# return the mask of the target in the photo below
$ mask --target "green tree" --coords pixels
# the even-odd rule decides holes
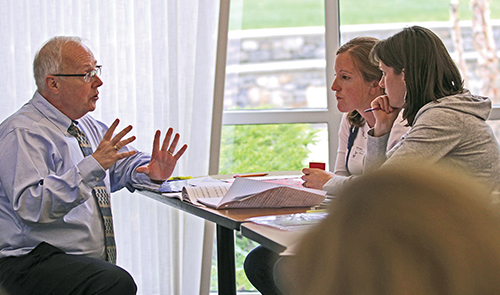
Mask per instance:
[[[317,130],[312,128],[310,124],[273,124],[271,125],[246,125],[224,126],[221,141],[220,174],[227,174],[269,171],[297,171],[303,168],[310,152],[308,146],[317,142]],[[239,291],[251,291],[255,290],[246,277],[243,267],[245,256],[258,244],[236,233],[235,244],[236,283]],[[211,290],[217,290],[217,277],[216,258],[214,252],[211,280]]]
[[[266,171],[293,171],[302,169],[309,154],[308,145],[317,143],[317,130],[313,129],[309,124],[273,124],[271,125],[244,125],[224,126],[221,141],[220,174],[240,173]]]

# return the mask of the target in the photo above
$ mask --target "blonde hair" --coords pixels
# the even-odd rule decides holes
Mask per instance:
[[[288,278],[294,278],[294,294],[452,294],[500,294],[500,216],[492,204],[489,191],[467,176],[438,169],[385,168],[359,177],[341,192],[327,219],[305,237],[301,245]]]
[[[352,39],[337,49],[336,55],[343,53],[349,54],[353,60],[354,64],[361,74],[365,82],[371,82],[375,81],[378,83],[382,77],[382,73],[378,66],[372,63],[370,59],[370,52],[379,40],[373,37],[357,37]],[[365,120],[357,110],[354,110],[348,113],[347,117],[350,123],[355,126],[360,127],[364,126]]]

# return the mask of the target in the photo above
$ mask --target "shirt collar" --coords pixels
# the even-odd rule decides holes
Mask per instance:
[[[66,133],[68,128],[73,121],[59,110],[55,107],[47,100],[37,91],[36,91],[31,101],[34,107],[38,110],[51,122],[59,129],[64,133]]]

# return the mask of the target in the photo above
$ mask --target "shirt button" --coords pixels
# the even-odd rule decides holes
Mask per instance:
[[[99,178],[97,177],[96,176],[95,181],[99,181]]]

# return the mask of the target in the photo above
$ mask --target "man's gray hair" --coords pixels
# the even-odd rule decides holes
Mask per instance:
[[[74,43],[78,45],[83,44],[83,39],[79,37],[71,36],[56,36],[47,41],[39,50],[36,54],[34,59],[33,66],[34,77],[38,90],[42,90],[46,87],[45,82],[45,76],[52,74],[56,74],[60,72],[63,59],[62,50],[66,44],[70,43]]]

